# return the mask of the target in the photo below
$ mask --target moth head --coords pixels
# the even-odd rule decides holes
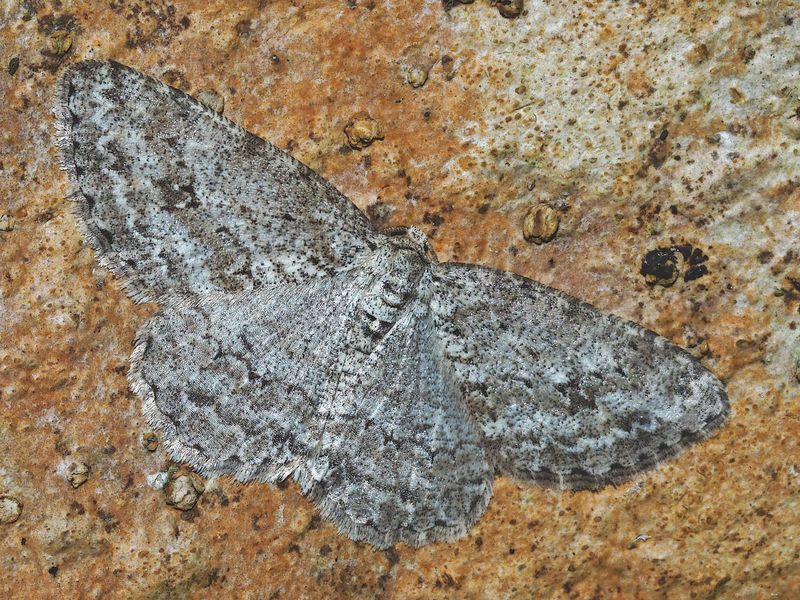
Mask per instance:
[[[434,263],[438,263],[438,259],[429,240],[424,232],[415,226],[407,227],[396,227],[385,229],[381,233],[389,238],[392,244],[396,247],[408,249],[416,251],[419,255],[428,261]]]

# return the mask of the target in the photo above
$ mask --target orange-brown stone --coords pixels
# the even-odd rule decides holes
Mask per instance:
[[[756,4],[742,0],[694,2],[527,1],[520,16],[505,20],[489,0],[444,7],[440,0],[385,3],[372,0],[117,2],[6,2],[0,21],[0,142],[0,493],[11,517],[0,523],[0,596],[6,598],[532,598],[791,598],[800,596],[800,392],[795,378],[800,300],[793,278],[800,269],[800,123],[796,61],[800,16],[792,0]],[[192,93],[213,89],[224,100],[225,115],[291,153],[334,183],[383,227],[414,224],[428,233],[440,259],[481,263],[536,278],[693,348],[728,387],[734,415],[715,436],[626,485],[594,492],[561,492],[498,479],[488,511],[464,540],[414,549],[402,545],[383,553],[348,539],[320,517],[295,486],[239,485],[226,478],[208,480],[193,509],[178,512],[167,505],[162,487],[172,466],[163,448],[145,449],[139,400],[127,390],[126,369],[134,333],[157,307],[133,304],[85,243],[66,197],[69,185],[57,167],[51,106],[57,74],[68,62],[91,57],[115,58]],[[642,257],[651,249],[688,242],[708,253],[708,274],[693,281],[649,287],[639,272]],[[524,241],[521,225],[533,194],[566,200],[557,237],[541,247]],[[359,110],[380,116],[386,139],[356,153],[345,145],[343,126]],[[412,54],[431,64],[423,87],[408,85],[402,66]],[[75,489],[58,470],[79,460],[91,466],[91,477]]]

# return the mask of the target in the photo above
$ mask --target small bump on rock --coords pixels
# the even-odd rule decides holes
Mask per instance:
[[[22,503],[17,499],[9,495],[0,495],[0,524],[9,524],[17,521],[21,514],[22,510]]]
[[[552,207],[544,203],[540,203],[528,211],[523,224],[523,235],[526,241],[538,244],[542,244],[551,240],[554,238],[558,230],[560,220],[558,215]]]
[[[181,511],[187,511],[192,509],[205,489],[205,485],[201,477],[195,473],[189,472],[177,471],[168,481],[164,488],[166,503]]]
[[[159,443],[157,434],[153,432],[150,431],[142,433],[141,437],[142,445],[146,450],[150,452],[154,452],[158,447]]]
[[[55,54],[60,55],[66,54],[72,46],[72,37],[70,33],[64,30],[58,30],[51,35],[49,39],[50,50]]]
[[[12,216],[8,215],[0,215],[0,232],[9,232],[13,230],[15,226],[15,220]]]
[[[67,468],[67,473],[66,478],[72,487],[77,489],[79,487],[87,481],[91,472],[91,468],[86,463],[80,462],[72,462]]]
[[[406,71],[406,80],[408,84],[415,88],[420,88],[425,84],[428,78],[428,70],[423,64],[416,63],[409,66]]]
[[[524,3],[523,0],[496,0],[495,4],[502,17],[510,19],[518,17],[522,12]]]
[[[351,117],[344,129],[348,144],[355,149],[362,149],[367,147],[375,141],[384,139],[384,130],[382,124],[378,121],[374,119],[366,112],[360,112]]]

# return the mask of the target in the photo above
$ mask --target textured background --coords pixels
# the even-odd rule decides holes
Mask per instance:
[[[795,2],[530,1],[517,19],[506,19],[486,0],[445,10],[441,2],[359,0],[230,2],[55,2],[5,0],[0,11],[0,491],[23,504],[18,521],[0,525],[0,597],[121,597],[374,598],[591,598],[791,598],[800,596],[800,429],[796,369],[800,296],[800,111],[800,12]],[[211,479],[195,508],[185,513],[168,506],[157,482],[171,464],[161,448],[149,453],[141,442],[146,426],[124,378],[133,335],[155,307],[133,305],[80,237],[55,157],[50,109],[57,73],[67,62],[90,57],[116,58],[194,94],[211,89],[224,99],[226,115],[304,161],[340,188],[379,225],[416,224],[429,234],[440,258],[482,263],[528,275],[657,331],[693,352],[727,384],[735,415],[716,436],[626,485],[597,492],[563,493],[498,480],[489,510],[464,540],[414,550],[402,545],[383,553],[350,541],[318,517],[293,484],[278,488]],[[676,243],[689,243],[708,254],[708,275],[650,289],[638,269],[647,251]],[[541,247],[524,241],[521,226],[528,208],[543,200],[556,209],[561,222],[557,238]],[[383,123],[386,138],[360,151],[348,148],[342,128],[361,110]],[[89,480],[75,490],[64,477],[73,461],[90,466]],[[414,64],[430,71],[424,87],[410,87],[404,73]]]

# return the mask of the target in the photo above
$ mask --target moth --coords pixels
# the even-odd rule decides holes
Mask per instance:
[[[157,302],[161,309],[137,332],[129,373],[130,388],[141,398],[147,422],[162,432],[169,455],[208,476],[227,474],[240,481],[280,482],[290,476],[341,532],[382,549],[400,541],[413,546],[463,537],[488,506],[495,475],[566,489],[594,489],[626,480],[707,436],[725,421],[730,408],[722,384],[692,356],[658,335],[520,275],[469,264],[439,262],[425,234],[414,226],[378,231],[346,197],[304,165],[180,91],[116,62],[92,60],[71,65],[59,80],[55,109],[61,163],[75,188],[70,194],[82,227],[101,264],[115,274],[135,302]]]

